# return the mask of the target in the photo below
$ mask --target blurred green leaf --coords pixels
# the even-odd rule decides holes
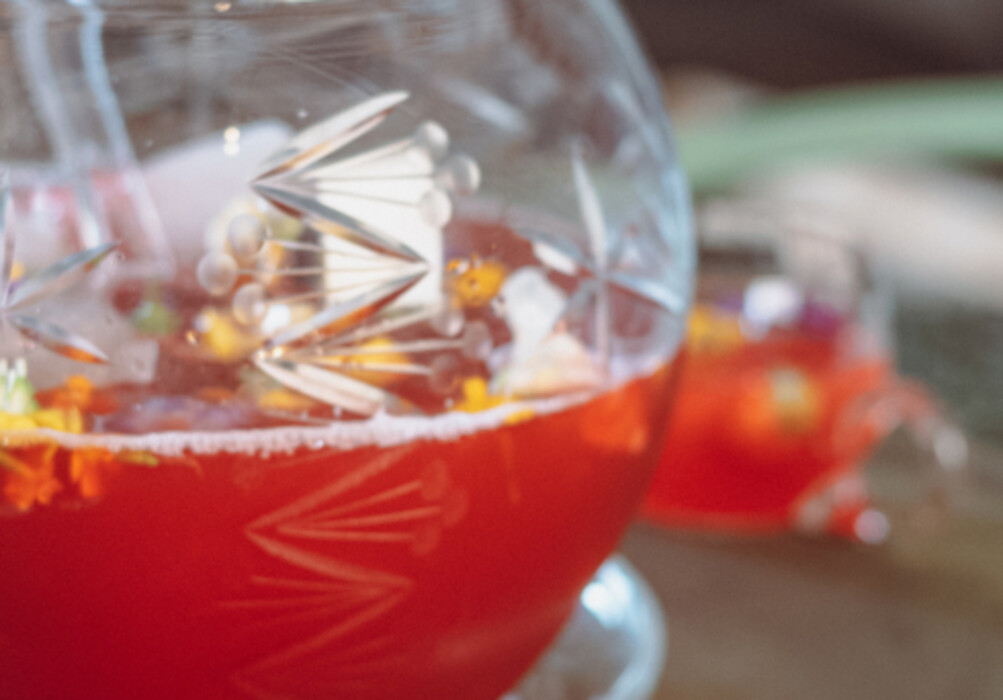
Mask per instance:
[[[925,81],[826,90],[769,100],[725,119],[680,129],[679,142],[682,161],[696,193],[724,189],[750,173],[805,161],[883,161],[906,158],[960,161],[1003,161],[1003,79],[980,79]]]

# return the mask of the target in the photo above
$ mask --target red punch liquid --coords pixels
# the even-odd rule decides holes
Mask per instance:
[[[337,429],[365,431],[350,448],[336,444],[347,432],[328,435],[328,447],[296,428],[190,435],[178,433],[109,440],[83,434],[78,441],[3,449],[30,469],[44,463],[54,484],[42,503],[5,505],[0,522],[0,692],[2,698],[266,698],[495,699],[514,683],[558,631],[590,576],[615,545],[648,482],[663,444],[667,369],[586,401],[556,409],[540,403],[512,412],[345,424]],[[677,445],[671,459],[685,470],[664,472],[663,486],[693,473],[701,451],[691,442]],[[673,430],[706,425],[709,418],[689,397]],[[7,499],[24,493],[21,474],[0,470]],[[92,438],[99,448],[80,462],[81,444]],[[692,482],[687,503],[700,507],[701,488]],[[700,381],[697,364],[686,379],[691,387]],[[729,501],[741,513],[744,500]]]
[[[892,391],[894,376],[890,360],[881,354],[861,352],[853,347],[851,327],[823,335],[803,329],[772,330],[768,336],[729,348],[691,348],[685,360],[662,462],[644,506],[646,516],[666,525],[735,532],[771,532],[795,528],[801,504],[854,471],[884,433],[870,411],[876,400]],[[840,518],[858,515],[866,506],[866,499],[856,499],[849,514],[835,514],[829,530],[840,530]]]

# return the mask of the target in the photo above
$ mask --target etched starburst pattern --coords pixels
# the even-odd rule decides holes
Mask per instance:
[[[665,279],[643,276],[621,264],[635,251],[620,235],[609,227],[594,183],[585,165],[581,149],[577,147],[572,149],[571,168],[579,213],[585,233],[585,245],[578,245],[570,238],[520,225],[516,232],[531,242],[538,257],[545,267],[561,274],[578,278],[580,282],[575,292],[568,300],[563,318],[583,308],[592,308],[596,350],[600,362],[604,367],[610,356],[611,328],[610,303],[612,294],[626,294],[658,307],[669,313],[682,314],[686,307],[686,298],[671,287]]]
[[[425,121],[408,137],[342,156],[347,148],[382,124],[409,96],[401,91],[372,97],[298,134],[264,165],[252,184],[253,190],[279,210],[300,219],[312,238],[284,239],[273,235],[259,220],[244,218],[232,222],[227,240],[235,258],[213,254],[204,258],[200,278],[208,290],[225,293],[241,273],[256,279],[240,288],[233,297],[233,314],[247,325],[263,323],[273,310],[309,307],[306,317],[280,327],[251,359],[259,370],[291,389],[338,408],[369,416],[384,408],[405,412],[407,405],[376,382],[362,380],[359,373],[393,376],[436,375],[434,363],[413,360],[446,350],[459,350],[476,346],[483,333],[477,328],[461,337],[420,338],[401,345],[373,347],[373,339],[435,317],[444,309],[442,229],[452,217],[451,193],[471,193],[479,187],[480,170],[466,154],[450,154],[449,136],[442,126]],[[294,263],[264,270],[256,262],[268,245],[285,252]],[[296,283],[295,291],[275,294],[268,283],[285,278]]]
[[[391,672],[401,653],[393,637],[378,629],[378,622],[406,600],[415,584],[409,576],[342,559],[332,553],[349,551],[352,546],[364,546],[368,559],[379,549],[420,557],[434,551],[444,530],[461,520],[466,508],[465,494],[452,483],[445,463],[433,462],[421,470],[402,472],[402,479],[386,478],[407,463],[413,447],[404,446],[386,451],[360,468],[341,474],[325,486],[255,520],[246,529],[246,535],[256,547],[278,563],[280,571],[252,577],[252,587],[262,592],[261,597],[224,603],[226,610],[251,613],[256,629],[305,629],[306,636],[243,669],[234,679],[238,686],[255,697],[268,697],[272,685],[287,692],[302,679],[330,678],[334,687],[364,681],[368,675]],[[312,456],[307,460],[328,458]]]
[[[94,343],[52,322],[28,313],[31,308],[79,283],[105,259],[117,246],[113,243],[99,245],[68,256],[36,273],[15,280],[16,231],[9,221],[12,207],[8,172],[0,172],[0,272],[0,319],[5,327],[12,327],[23,337],[69,359],[89,363],[106,363],[109,359]]]
[[[384,408],[402,414],[416,409],[383,387],[354,378],[360,374],[368,376],[417,376],[426,378],[433,390],[442,389],[446,391],[455,384],[455,362],[447,352],[458,352],[469,359],[482,359],[490,352],[492,340],[489,329],[481,322],[466,323],[455,337],[439,336],[383,344],[373,341],[395,331],[430,319],[425,309],[413,307],[396,312],[383,312],[363,323],[297,348],[281,349],[276,355],[260,353],[252,360],[260,370],[288,387],[329,404],[364,415],[371,415]]]

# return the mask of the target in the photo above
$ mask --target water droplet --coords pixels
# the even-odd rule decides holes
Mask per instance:
[[[234,296],[232,304],[233,314],[237,321],[245,325],[251,326],[259,324],[266,316],[268,309],[265,288],[259,283],[249,283],[241,287]]]
[[[450,220],[452,216],[452,204],[448,196],[440,190],[434,189],[426,194],[418,203],[418,207],[422,217],[428,225],[438,228],[445,226]]]
[[[414,132],[414,139],[416,146],[426,151],[433,160],[437,161],[444,157],[449,148],[449,138],[448,133],[439,123],[428,121],[421,124]]]
[[[463,195],[469,195],[477,192],[480,187],[482,177],[480,167],[471,157],[465,154],[455,154],[445,162],[437,177],[442,186]]]
[[[197,277],[200,284],[206,291],[215,296],[221,296],[230,291],[236,281],[238,274],[237,262],[229,254],[216,252],[205,255],[199,263],[197,270]]]
[[[491,331],[486,324],[480,321],[474,321],[466,326],[462,339],[462,351],[465,356],[471,359],[483,360],[489,356],[492,350],[493,342]]]
[[[242,214],[231,219],[228,227],[227,238],[230,249],[239,260],[248,260],[254,257],[261,251],[268,236],[268,229],[260,218],[252,214]]]

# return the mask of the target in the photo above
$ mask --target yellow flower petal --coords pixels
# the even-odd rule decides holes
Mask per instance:
[[[34,412],[30,417],[34,421],[35,427],[52,429],[53,430],[67,432],[67,426],[66,413],[59,409],[45,409]]]
[[[0,430],[9,431],[18,431],[35,429],[38,426],[31,416],[27,416],[0,412]]]
[[[506,397],[489,394],[487,382],[482,377],[472,377],[465,380],[462,385],[464,399],[454,406],[455,410],[472,413],[487,410],[506,403]]]

